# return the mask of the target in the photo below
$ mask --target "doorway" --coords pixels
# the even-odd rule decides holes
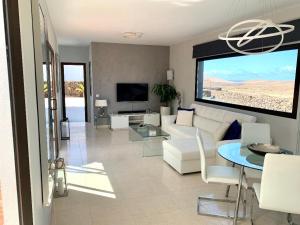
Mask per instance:
[[[68,118],[70,122],[87,122],[87,104],[86,81],[86,63],[61,63],[62,85],[62,94],[63,116],[64,118]]]

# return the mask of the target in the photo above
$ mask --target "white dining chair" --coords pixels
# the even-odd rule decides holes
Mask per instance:
[[[223,166],[217,165],[207,166],[206,163],[206,158],[201,135],[198,129],[197,130],[196,137],[200,153],[201,173],[202,180],[206,183],[215,183],[229,185],[233,185],[237,186],[239,183],[240,174],[240,170],[236,168],[229,166]],[[199,215],[204,215],[231,218],[233,217],[228,216],[223,216],[221,215],[204,213],[200,212],[200,204],[201,200],[210,201],[214,201],[234,203],[237,204],[237,200],[231,200],[227,198],[225,199],[220,199],[204,197],[200,196],[198,198],[197,211]],[[246,203],[244,199],[242,197],[243,207],[243,215],[245,218],[246,210]],[[243,179],[243,183],[244,191],[246,191],[247,187],[247,185],[245,179]]]
[[[259,204],[259,208],[264,209],[288,213],[287,220],[290,225],[295,224],[293,223],[291,214],[300,214],[300,156],[293,155],[275,154],[266,154],[264,161],[264,165],[263,170],[261,183],[253,183],[254,194],[257,198]],[[251,221],[253,225],[253,203],[252,201],[251,212]]]
[[[256,143],[271,144],[270,125],[265,123],[243,123],[242,125],[241,138],[241,144],[242,146],[246,146],[250,144]],[[251,179],[257,182],[257,181],[261,179],[261,175],[262,175],[261,171],[253,170],[254,169],[245,168],[246,179],[250,180]]]
[[[248,144],[259,143],[267,144],[271,144],[270,125],[265,123],[244,123],[242,124],[241,137],[241,142],[242,146],[247,146]]]

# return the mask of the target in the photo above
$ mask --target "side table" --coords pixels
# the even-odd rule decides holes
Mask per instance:
[[[95,116],[95,120],[96,130],[98,128],[99,122],[99,121],[103,120],[103,119],[108,121],[108,124],[106,124],[110,126],[110,117],[107,115],[103,115],[105,116]]]

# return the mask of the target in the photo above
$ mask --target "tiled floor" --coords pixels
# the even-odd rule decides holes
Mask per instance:
[[[74,123],[71,127],[71,140],[62,145],[61,156],[65,157],[68,167],[69,197],[57,199],[54,202],[52,225],[186,225],[223,225],[232,224],[231,220],[196,215],[196,199],[200,195],[223,197],[226,186],[202,183],[199,173],[182,176],[177,173],[164,162],[161,157],[142,157],[141,147],[140,143],[131,143],[128,139],[128,130],[112,131],[105,129],[95,129],[88,125]],[[284,214],[260,210],[256,210],[256,224],[266,225],[285,224]],[[205,203],[202,210],[212,211],[227,212],[227,206],[213,205]],[[243,225],[250,224],[249,220],[245,220],[238,223]],[[235,189],[230,194],[235,197]]]
[[[3,225],[4,224],[3,219],[3,213],[2,202],[1,187],[0,188],[0,225]]]

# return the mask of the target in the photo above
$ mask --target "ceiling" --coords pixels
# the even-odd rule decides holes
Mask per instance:
[[[130,43],[135,44],[162,45],[171,45],[186,40],[188,40],[197,35],[204,34],[213,30],[222,28],[227,29],[229,24],[235,23],[242,19],[248,19],[269,13],[272,19],[276,18],[277,13],[282,13],[283,8],[297,6],[299,6],[300,0],[47,0],[47,4],[49,12],[58,40],[59,44],[74,45],[88,45],[91,41],[96,42]],[[123,32],[141,32],[145,34],[139,39],[127,39],[122,37]]]

